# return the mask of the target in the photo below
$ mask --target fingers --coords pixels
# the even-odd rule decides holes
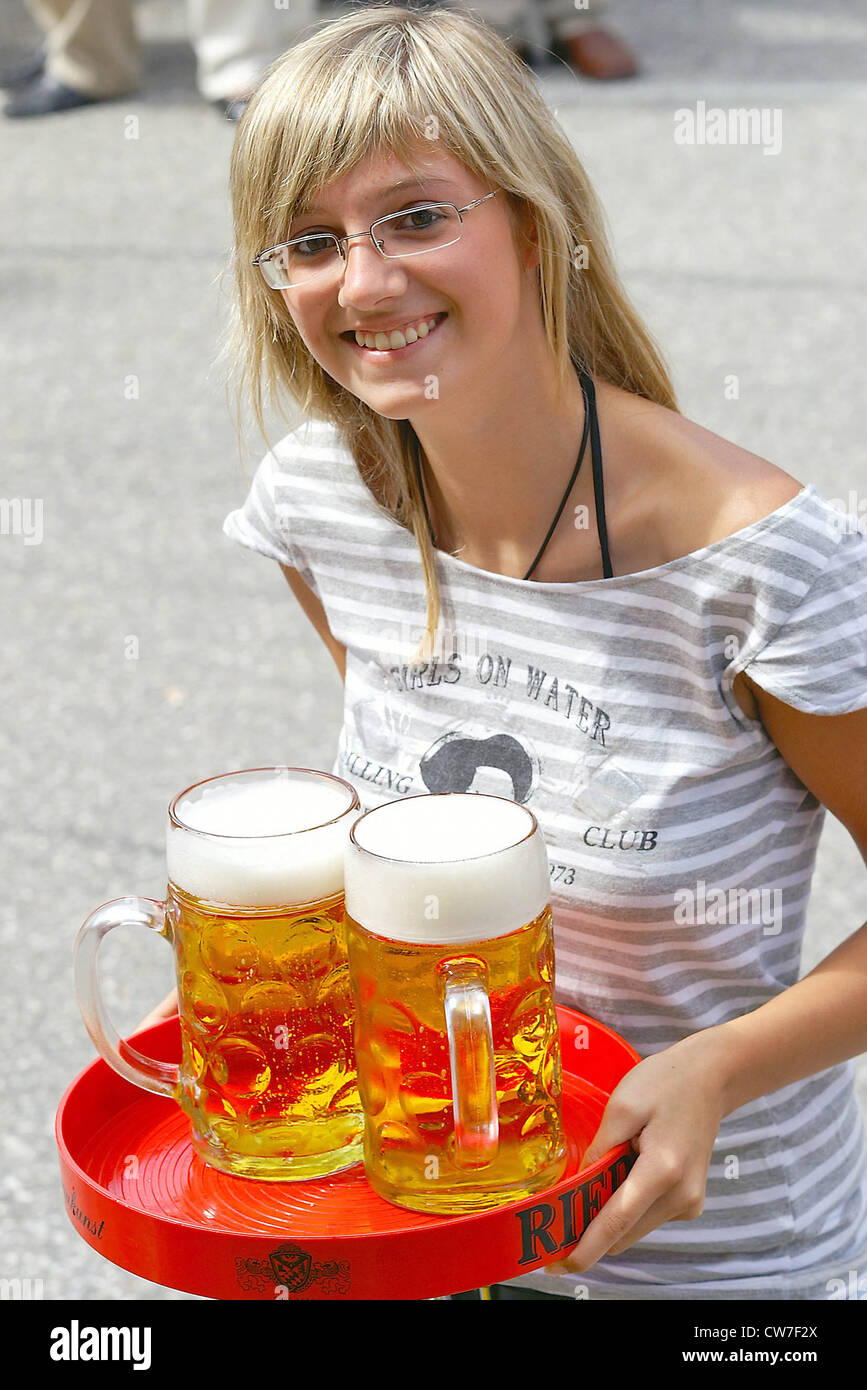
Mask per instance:
[[[546,1273],[585,1272],[602,1257],[621,1253],[664,1222],[677,1219],[688,1220],[700,1215],[704,1205],[704,1182],[697,1176],[684,1174],[679,1163],[671,1156],[659,1152],[639,1156],[628,1177],[587,1228],[573,1251],[564,1259],[546,1267]]]
[[[603,1256],[620,1254],[666,1221],[695,1219],[703,1211],[709,1163],[724,1107],[717,1066],[708,1067],[707,1045],[699,1034],[636,1063],[611,1094],[599,1127],[583,1158],[582,1167],[587,1169],[613,1147],[630,1142],[638,1157],[626,1179],[588,1226],[569,1256],[545,1268],[554,1272],[584,1272]]]
[[[170,1018],[178,1013],[178,1003],[177,988],[175,988],[149,1013],[138,1023],[133,1031],[137,1032]]]
[[[647,1117],[642,1113],[637,1113],[634,1107],[623,1102],[615,1091],[610,1098],[606,1106],[599,1126],[581,1160],[582,1169],[589,1168],[611,1150],[624,1143],[633,1142],[639,1134]]]

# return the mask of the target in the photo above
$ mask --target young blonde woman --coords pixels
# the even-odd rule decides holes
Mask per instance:
[[[264,457],[244,506],[226,519],[227,534],[276,560],[345,679],[345,717],[333,770],[357,786],[365,809],[400,795],[467,789],[512,796],[535,811],[549,846],[560,1000],[616,1028],[643,1057],[614,1093],[586,1159],[631,1140],[639,1156],[630,1174],[558,1269],[520,1280],[522,1287],[562,1295],[582,1283],[592,1298],[833,1298],[853,1268],[867,1273],[867,1149],[849,1060],[867,1047],[867,927],[799,981],[799,955],[814,858],[826,806],[867,848],[865,542],[811,486],[680,416],[664,363],[616,279],[599,206],[577,157],[521,64],[496,35],[466,14],[384,7],[339,20],[294,49],[274,67],[240,123],[231,172],[236,238],[237,364],[261,423],[269,394],[299,407],[304,419]]]

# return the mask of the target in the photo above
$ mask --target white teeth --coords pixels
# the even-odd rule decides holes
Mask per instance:
[[[428,320],[421,320],[414,324],[408,326],[403,330],[393,330],[389,333],[379,332],[374,334],[355,331],[357,345],[382,351],[389,350],[396,350],[415,342],[419,338],[424,338],[437,327],[437,319],[432,317]]]

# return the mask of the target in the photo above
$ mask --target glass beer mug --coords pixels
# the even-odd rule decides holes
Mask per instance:
[[[206,1163],[232,1174],[264,1180],[297,1180],[333,1173],[361,1160],[363,1119],[357,1087],[352,1039],[353,1008],[345,939],[343,865],[348,832],[361,807],[353,786],[333,776],[312,770],[274,767],[226,774],[197,784],[176,796],[169,807],[167,834],[168,886],[165,904],[133,896],[107,903],[88,918],[77,935],[75,963],[79,1007],[92,1040],[104,1059],[128,1081],[177,1101],[190,1120],[194,1150]],[[145,1057],[117,1034],[106,1015],[98,984],[97,951],[104,936],[118,924],[143,923],[170,940],[175,954],[182,1047],[180,1067]]]
[[[470,1212],[518,1200],[553,1184],[565,1169],[566,1149],[561,1120],[561,1057],[554,998],[554,956],[547,856],[541,831],[533,814],[512,800],[473,793],[445,793],[403,798],[368,811],[355,822],[347,844],[345,877],[349,962],[356,1007],[355,1046],[359,1088],[365,1115],[364,1161],[369,1182],[382,1197],[401,1206],[432,1213]]]

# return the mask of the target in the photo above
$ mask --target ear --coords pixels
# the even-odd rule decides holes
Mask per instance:
[[[540,260],[538,230],[533,210],[529,204],[523,202],[517,214],[517,236],[519,248],[526,270],[532,270],[539,266]]]

